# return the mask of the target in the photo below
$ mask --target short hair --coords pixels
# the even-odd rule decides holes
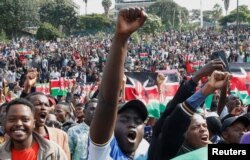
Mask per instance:
[[[70,103],[64,102],[60,102],[56,105],[58,105],[66,106],[62,108],[69,110],[67,111],[71,112],[72,111]]]
[[[9,110],[12,106],[17,105],[19,104],[24,105],[30,108],[33,114],[35,110],[35,109],[33,104],[29,101],[23,98],[17,98],[19,99],[15,99],[9,102],[6,107],[6,115],[7,115]]]
[[[98,99],[96,98],[94,98],[92,99],[85,104],[85,109],[87,109],[91,103],[98,103]]]
[[[1,105],[0,106],[0,113],[2,113],[5,108],[6,110],[6,106],[9,104],[6,102]]]
[[[47,97],[44,93],[40,92],[33,92],[29,94],[24,98],[27,99],[29,101],[30,101],[32,97],[38,95],[42,95]]]
[[[58,105],[61,105],[70,106],[70,103],[66,102],[58,102],[57,106]]]
[[[77,103],[75,107],[81,107],[85,108],[85,104],[83,103],[78,103],[78,105]]]
[[[67,111],[70,115],[71,118],[74,118],[74,111],[73,107],[70,103],[64,102],[60,102],[56,105],[62,105],[63,110],[67,110]]]

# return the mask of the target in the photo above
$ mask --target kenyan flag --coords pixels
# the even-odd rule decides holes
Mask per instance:
[[[73,79],[59,78],[61,79],[56,79],[50,80],[50,94],[53,96],[66,96],[67,94],[70,82],[74,83],[73,82]]]
[[[149,59],[148,58],[148,53],[144,52],[140,53],[139,52],[140,59],[145,60]]]
[[[37,83],[35,84],[36,90],[36,92],[41,92],[47,95],[51,94],[50,93],[50,87],[49,83]]]
[[[240,68],[240,71],[242,72],[232,73],[231,85],[230,83],[231,94],[238,96],[242,101],[244,105],[246,105],[250,104],[249,87],[249,81],[250,75],[242,68]]]

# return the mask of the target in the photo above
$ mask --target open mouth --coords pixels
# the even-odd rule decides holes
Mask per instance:
[[[43,112],[39,113],[39,122],[41,123],[45,123],[47,117],[47,113],[46,112]]]
[[[47,117],[47,113],[45,112],[41,112],[39,116],[40,116],[41,119],[45,119]]]
[[[134,131],[129,131],[127,137],[128,137],[128,141],[134,143],[136,139],[137,133]]]
[[[209,141],[208,135],[202,135],[201,137],[201,141],[206,143],[210,142]]]

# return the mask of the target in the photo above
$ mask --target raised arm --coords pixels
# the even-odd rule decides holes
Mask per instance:
[[[154,128],[153,136],[158,136],[159,132],[160,133],[163,126],[164,121],[171,112],[173,111],[177,104],[184,102],[185,100],[195,93],[196,88],[198,83],[202,77],[206,77],[211,75],[215,70],[223,71],[225,67],[225,65],[222,60],[216,59],[218,60],[213,60],[208,63],[196,72],[195,73],[191,79],[189,81],[182,83],[175,95],[173,99],[169,102],[166,108],[166,109],[157,122]]]
[[[33,69],[29,69],[27,74],[25,78],[24,85],[24,89],[21,94],[20,97],[24,98],[25,97],[30,93],[31,93],[33,88],[34,88],[37,81],[37,78],[38,74],[37,70],[32,68]]]
[[[100,88],[98,105],[95,112],[95,116],[91,124],[90,131],[90,137],[93,142],[97,144],[105,144],[110,139],[113,134],[117,115],[117,107],[120,90],[123,77],[125,57],[127,52],[127,42],[131,34],[141,27],[145,21],[147,17],[146,13],[142,9],[136,8],[131,8],[127,9],[122,9],[119,13],[117,22],[116,31],[112,43],[111,52],[106,63]]]
[[[183,103],[177,105],[169,116],[167,116],[164,122],[164,126],[161,130],[160,134],[154,142],[154,144],[150,143],[150,149],[148,154],[149,158],[147,159],[155,159],[159,160],[170,159],[174,157],[183,143],[185,139],[185,134],[190,124],[192,115],[200,108],[200,106],[204,101],[207,96],[211,93],[225,85],[229,82],[230,74],[218,71],[214,71],[209,81],[197,92],[190,97]]]
[[[227,94],[228,90],[228,86],[227,85],[225,86],[221,89],[221,92],[220,97],[218,105],[217,110],[218,115],[220,115],[222,112],[225,106],[226,102]]]

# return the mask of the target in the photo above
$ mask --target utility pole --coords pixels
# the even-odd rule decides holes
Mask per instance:
[[[85,4],[85,15],[87,15],[87,6],[88,0],[83,0],[83,1]]]
[[[174,8],[173,19],[173,24],[172,22],[173,26],[173,30],[175,26],[174,20],[175,22],[175,10]]]
[[[182,14],[181,16],[182,13],[180,9],[179,20],[180,24],[179,22],[180,29],[180,33],[181,31],[182,19]]]
[[[203,28],[203,11],[202,4],[202,0],[200,0],[200,28]]]
[[[236,45],[236,51],[238,55],[239,51],[239,0],[237,0],[237,19],[236,26],[237,24],[236,29],[236,34],[237,38]]]

